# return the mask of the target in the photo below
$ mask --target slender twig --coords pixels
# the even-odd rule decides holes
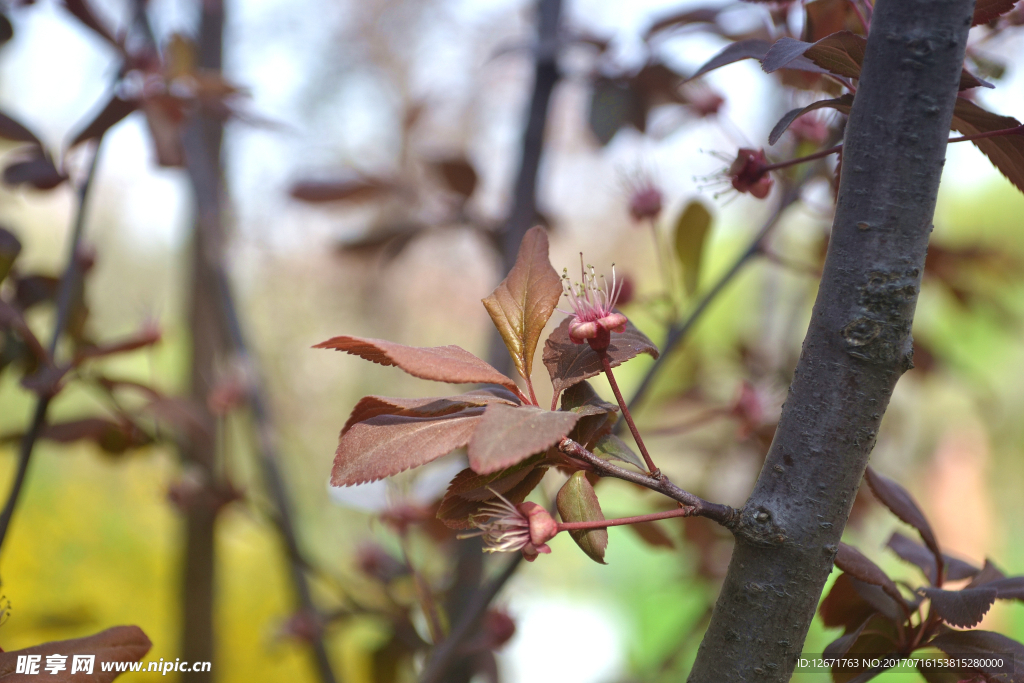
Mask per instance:
[[[1015,127],[979,133],[970,135],[966,135],[949,139],[948,143],[971,141],[995,137],[1014,135],[1020,135],[1024,134],[1024,125],[1020,125]]]
[[[78,190],[78,200],[68,247],[67,262],[59,285],[56,320],[48,348],[49,362],[54,363],[57,346],[71,315],[74,296],[81,285],[83,270],[79,255],[83,235],[88,196],[96,171],[102,135],[98,139],[86,174]],[[41,434],[52,395],[48,392],[38,396],[30,427],[21,439],[16,474],[0,517],[0,547],[5,538],[26,478],[29,464],[35,443]]]
[[[610,358],[606,349],[596,351],[602,363],[603,369],[622,413],[622,419],[626,422],[647,466],[649,472],[652,477],[657,478],[661,476],[660,470],[654,465],[653,461],[633,420],[627,404],[623,397],[613,374]]]
[[[458,653],[461,644],[475,629],[479,620],[490,603],[516,571],[523,558],[518,552],[504,568],[501,573],[475,593],[460,616],[458,622],[452,630],[448,638],[435,648],[418,683],[442,683],[446,671]]]
[[[408,537],[407,533],[403,532],[399,534],[401,548],[404,560],[412,575],[422,611],[427,621],[432,643],[439,643],[444,637],[444,630],[436,602],[429,584],[413,563],[409,549]]]
[[[842,145],[840,144],[829,148],[804,156],[764,166],[760,169],[762,173],[778,170],[823,158],[832,154],[842,151]]]
[[[730,529],[735,525],[739,515],[738,511],[727,505],[712,503],[678,487],[664,475],[656,479],[644,474],[633,472],[617,466],[597,456],[576,441],[565,437],[559,444],[559,450],[564,454],[588,464],[592,470],[603,476],[616,478],[631,482],[660,493],[682,504],[691,510],[689,516],[699,516],[708,518]]]
[[[668,425],[646,430],[648,435],[673,435],[683,433],[697,428],[715,419],[730,416],[732,413],[732,409],[727,407],[717,407],[715,408],[710,408],[682,422],[672,425]]]
[[[665,361],[674,349],[687,335],[715,299],[736,276],[742,269],[745,264],[760,253],[761,246],[764,240],[786,209],[799,198],[800,184],[798,183],[786,191],[779,205],[754,236],[750,243],[737,258],[733,264],[700,300],[685,321],[669,328],[659,358],[649,369],[628,403],[629,410],[634,410],[644,398],[653,380],[664,365]],[[621,417],[613,429],[616,433],[620,432],[625,422]]]
[[[693,508],[686,506],[663,512],[620,518],[579,522],[557,523],[558,531],[567,531],[597,529],[601,529],[615,526],[630,525],[672,518],[693,516]]]

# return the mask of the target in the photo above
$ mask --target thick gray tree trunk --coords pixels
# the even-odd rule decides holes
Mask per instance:
[[[774,440],[736,532],[736,545],[724,585],[689,679],[693,682],[788,681],[802,647],[885,410],[898,377],[912,366],[912,324],[974,0],[877,0],[861,76],[846,132],[837,209],[822,279],[800,359]]]

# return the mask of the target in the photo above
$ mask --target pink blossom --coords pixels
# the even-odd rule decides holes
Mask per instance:
[[[581,271],[582,281],[573,285],[567,276],[567,270],[562,273],[564,294],[569,300],[573,310],[569,326],[569,337],[575,343],[602,341],[606,347],[609,332],[624,332],[628,318],[614,310],[622,290],[623,282],[616,278],[614,264],[612,268],[612,279],[610,287],[603,276],[599,280],[592,265],[583,269],[581,256]]]
[[[521,551],[527,561],[533,561],[540,554],[547,554],[551,552],[546,543],[558,533],[557,523],[545,509],[535,503],[528,502],[515,505],[492,489],[498,500],[489,501],[481,506],[479,512],[469,518],[478,531],[458,535],[460,539],[481,536],[485,546],[484,552],[512,552]]]

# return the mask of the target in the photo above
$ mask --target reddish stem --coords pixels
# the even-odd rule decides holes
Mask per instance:
[[[954,142],[971,141],[995,137],[1018,134],[1024,134],[1024,125],[1020,125],[1012,128],[991,131],[958,137],[949,139],[950,143]]]
[[[529,377],[525,377],[526,384],[529,391],[529,395],[532,403],[532,405],[539,407],[539,405],[534,389],[531,378]]]
[[[763,166],[760,170],[765,173],[812,161],[841,151],[843,146],[840,144],[833,147],[805,156]],[[950,138],[947,142],[952,143],[977,140],[1010,135],[1024,135],[1024,124],[1015,127]]]
[[[628,407],[621,393],[613,374],[610,359],[606,350],[597,351],[601,361],[604,372],[607,377],[623,416],[631,432],[652,477],[656,479],[661,477],[660,471],[654,464],[649,454],[629,411]]]
[[[665,512],[606,520],[597,520],[581,522],[557,523],[558,531],[567,531],[597,529],[623,525],[627,525],[678,517],[684,517],[691,516],[695,510],[691,507],[682,507]]]
[[[866,33],[868,33],[870,29],[870,23],[863,13],[858,5],[856,0],[849,0],[852,7],[856,15],[863,27]]]

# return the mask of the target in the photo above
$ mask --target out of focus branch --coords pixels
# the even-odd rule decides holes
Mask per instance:
[[[659,357],[646,373],[627,405],[632,412],[644,398],[653,381],[674,349],[684,340],[712,303],[743,269],[745,265],[761,252],[765,239],[787,208],[799,198],[801,182],[791,187],[787,188],[778,206],[730,267],[702,297],[685,320],[669,328]],[[615,433],[619,433],[625,424],[621,416],[614,428]]]
[[[276,511],[274,521],[285,543],[293,586],[301,612],[315,621],[317,627],[311,637],[311,645],[317,670],[323,683],[332,683],[336,680],[319,627],[320,619],[312,598],[305,570],[307,565],[300,551],[294,528],[292,505],[282,476],[265,389],[255,362],[251,355],[225,268],[222,254],[220,141],[221,125],[211,126],[211,117],[201,117],[186,129],[183,138],[186,162],[196,199],[198,214],[196,225],[198,244],[195,267],[206,273],[207,296],[212,299],[213,311],[225,336],[226,345],[245,370],[246,395],[256,429],[257,445],[263,477]],[[204,38],[212,39],[211,35],[201,29],[200,36],[201,51]],[[212,10],[208,2],[204,7],[204,15]],[[223,13],[217,19],[223,25]]]
[[[445,674],[459,652],[460,645],[471,635],[491,602],[514,574],[523,559],[522,553],[516,553],[499,575],[483,586],[473,595],[448,638],[435,648],[420,679],[420,683],[442,683],[447,680]]]
[[[56,319],[48,349],[49,363],[55,362],[56,350],[61,336],[69,320],[75,293],[82,285],[83,267],[79,254],[83,235],[88,196],[95,175],[102,138],[102,134],[97,140],[87,172],[78,190],[77,201],[68,248],[67,262],[61,278],[58,293]],[[23,487],[34,446],[44,426],[48,409],[52,396],[47,392],[38,397],[30,426],[20,441],[18,463],[15,477],[0,517],[0,546],[2,546]]]

